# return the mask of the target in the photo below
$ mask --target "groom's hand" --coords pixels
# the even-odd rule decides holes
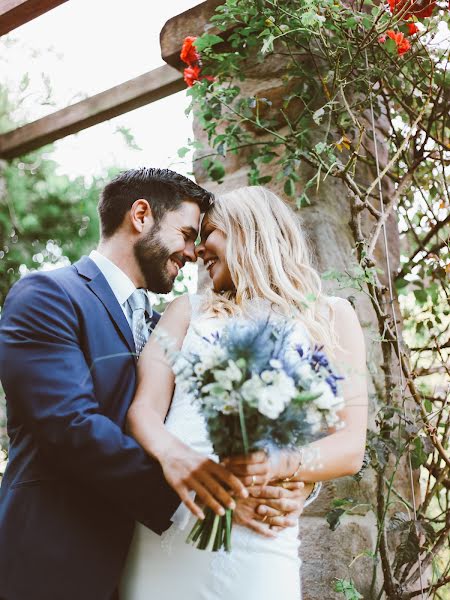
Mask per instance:
[[[238,500],[234,514],[234,522],[267,537],[275,537],[277,532],[287,527],[291,527],[296,525],[299,517],[303,510],[304,502],[311,492],[313,485],[300,482],[281,482],[263,486],[254,486],[247,488],[250,494],[249,498]]]

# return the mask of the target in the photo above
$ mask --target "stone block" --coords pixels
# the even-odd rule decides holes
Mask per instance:
[[[375,475],[371,469],[367,469],[364,474],[360,482],[355,481],[352,477],[345,477],[323,483],[323,487],[317,499],[306,508],[303,514],[306,516],[325,516],[332,508],[332,501],[336,499],[349,498],[354,499],[359,506],[351,512],[356,515],[365,515],[374,501]]]
[[[300,519],[300,537],[301,541],[300,554],[302,561],[301,575],[302,583],[302,600],[342,600],[342,595],[333,591],[336,578],[350,579],[354,581],[355,586],[364,598],[369,598],[369,592],[372,575],[372,559],[363,553],[374,549],[376,538],[375,518],[369,516],[346,517],[336,531],[331,531],[323,519],[316,517],[305,517]]]

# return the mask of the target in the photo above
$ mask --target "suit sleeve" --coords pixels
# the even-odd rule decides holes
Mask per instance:
[[[119,506],[132,517],[158,532],[164,530],[180,501],[165,481],[160,466],[147,457],[143,449],[111,420],[100,413],[94,392],[93,381],[79,342],[80,329],[75,308],[64,290],[53,279],[42,273],[34,273],[15,284],[7,298],[0,321],[0,376],[9,404],[26,429],[30,431],[41,449],[52,463],[67,476],[89,486]]]

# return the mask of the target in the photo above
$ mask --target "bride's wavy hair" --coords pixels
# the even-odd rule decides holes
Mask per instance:
[[[279,313],[302,321],[312,341],[325,347],[331,352],[337,344],[333,323],[333,310],[322,290],[320,277],[313,267],[309,247],[298,217],[288,205],[270,190],[259,186],[248,186],[219,196],[205,215],[205,219],[227,236],[226,257],[235,290],[217,293],[211,289],[206,292],[204,310],[214,316],[236,315],[246,311],[254,299],[264,299],[270,302],[272,309]]]

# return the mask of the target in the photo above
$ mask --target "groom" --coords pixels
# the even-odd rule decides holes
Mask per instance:
[[[0,491],[0,600],[110,600],[114,598],[136,519],[159,534],[167,528],[180,500],[165,481],[161,469],[123,429],[126,414],[135,390],[137,356],[159,316],[152,312],[145,289],[158,293],[169,292],[179,271],[186,261],[195,261],[195,246],[200,216],[214,200],[211,194],[185,177],[168,170],[144,169],[125,171],[105,187],[99,205],[102,238],[98,250],[69,267],[27,275],[14,285],[6,300],[0,321],[0,377],[6,393],[8,408],[9,460]],[[259,501],[238,505],[239,521],[251,527],[263,526],[254,510]],[[288,491],[277,488],[277,494],[285,493],[287,513],[300,513],[303,499],[297,494],[294,502]],[[276,524],[283,526],[283,518],[267,503]]]

